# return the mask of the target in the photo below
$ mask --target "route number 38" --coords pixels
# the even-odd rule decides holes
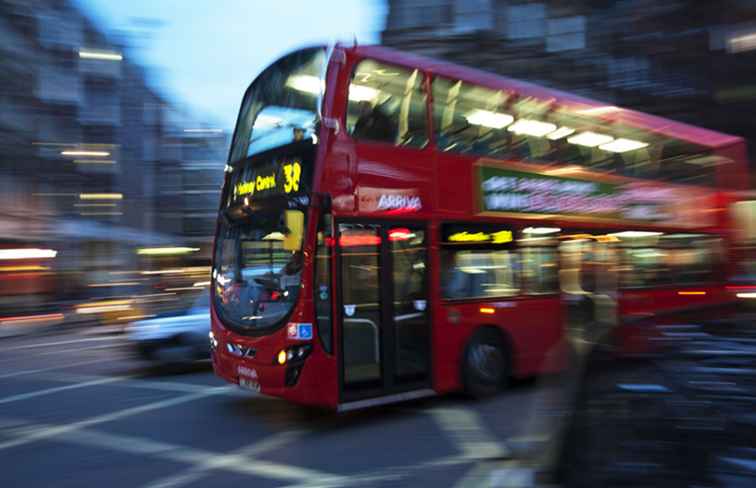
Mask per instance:
[[[284,185],[284,189],[285,193],[298,192],[301,174],[301,165],[298,161],[294,161],[296,162],[288,163],[283,165],[284,176],[285,178]]]

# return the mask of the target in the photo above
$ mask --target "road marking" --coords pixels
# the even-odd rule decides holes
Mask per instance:
[[[115,339],[111,337],[96,337],[94,338],[83,338],[74,340],[70,340],[51,342],[43,343],[27,344],[23,345],[4,348],[3,349],[4,352],[16,350],[20,350],[36,348],[48,347],[60,345],[66,345],[79,343],[84,342],[100,341],[104,341],[108,340],[112,341]]]
[[[228,459],[219,459],[217,456],[211,460],[212,465],[195,466],[186,472],[156,480],[146,485],[145,488],[174,488],[195,482],[203,477],[210,471],[214,469],[227,469]],[[284,431],[230,453],[233,456],[242,456],[252,458],[261,454],[280,448],[296,439],[304,434],[304,431]]]
[[[511,450],[491,436],[484,427],[477,412],[462,408],[439,407],[428,410],[444,431],[452,438],[463,457],[470,459],[502,458],[511,455]]]
[[[454,488],[481,488],[485,487],[488,488],[487,482],[493,469],[490,463],[484,462],[475,465],[459,480],[454,484]]]
[[[195,466],[186,472],[156,480],[146,485],[145,488],[175,488],[196,482],[213,470],[233,470],[239,456],[249,459],[245,463],[255,463],[254,458],[259,455],[282,447],[303,435],[305,431],[285,431],[258,442],[235,451],[227,455],[218,455],[206,458],[207,462]],[[320,473],[316,478],[331,477],[324,473]],[[292,478],[286,476],[282,479],[289,480]]]
[[[178,397],[159,401],[97,416],[68,424],[48,427],[36,430],[18,438],[0,443],[0,450],[7,449],[27,444],[36,441],[50,438],[77,431],[89,427],[155,410],[166,408],[210,396],[217,395],[222,391],[232,388],[223,386],[209,389],[204,392],[193,393]]]
[[[21,394],[14,395],[0,399],[0,404],[4,404],[19,401],[25,400],[69,390],[89,387],[99,385],[113,383],[129,379],[128,375],[118,377],[104,378],[57,387],[49,388]]]
[[[138,375],[126,375],[124,381],[117,386],[131,388],[157,390],[169,392],[190,393],[203,392],[211,388],[216,388],[216,385],[206,385],[164,381],[152,381]],[[94,375],[62,374],[52,373],[40,375],[40,379],[62,382],[74,383],[79,382],[93,381],[107,377]],[[254,393],[232,387],[227,393],[227,395],[249,397],[254,395]]]
[[[501,468],[493,469],[488,476],[486,487],[495,488],[522,488],[535,487],[535,469],[522,466],[509,466]]]
[[[99,359],[95,359],[72,363],[65,365],[59,365],[51,367],[37,369],[25,370],[2,374],[0,374],[0,379],[15,377],[24,375],[28,375],[42,373],[50,371],[55,371],[67,368],[96,363],[100,363],[104,360],[101,358],[97,358]]]
[[[33,352],[33,357],[37,357],[70,353],[79,353],[85,351],[89,351],[107,349],[116,349],[124,347],[124,343],[119,343],[117,344],[112,344],[78,348],[73,348],[48,351],[38,352]],[[0,362],[9,362],[18,361],[20,357],[18,357],[0,359]],[[21,359],[25,358],[30,356],[20,356]]]
[[[177,401],[163,401],[86,420],[67,426],[37,425],[30,429],[28,427],[16,430],[21,439],[0,444],[0,449],[11,447],[54,436],[61,441],[101,448],[191,465],[189,470],[172,476],[156,480],[148,484],[146,488],[177,488],[197,481],[211,471],[216,470],[267,478],[292,483],[289,488],[338,488],[371,485],[380,482],[395,482],[424,470],[475,463],[470,457],[456,455],[407,466],[392,466],[345,476],[335,475],[306,468],[255,459],[260,454],[283,447],[305,433],[301,431],[289,431],[278,434],[228,454],[219,453],[160,441],[124,435],[105,433],[88,429],[88,427],[145,411],[169,406]],[[189,397],[198,397],[207,395],[188,395],[177,400],[190,401]]]
[[[22,433],[20,441],[33,437],[40,439],[42,435],[49,437],[46,433],[53,432],[60,441],[107,449],[118,452],[147,456],[168,461],[189,464],[201,475],[210,470],[221,470],[290,482],[314,481],[320,483],[339,483],[341,487],[350,484],[347,478],[300,467],[259,460],[238,453],[226,454],[210,451],[154,440],[131,436],[107,433],[86,429],[87,426],[77,425],[72,429],[65,426],[38,425],[36,429]],[[291,440],[299,433],[291,432],[247,447],[242,450],[252,454],[259,454]],[[164,486],[178,486],[194,480],[187,473],[163,480],[173,482]],[[90,420],[76,423],[94,425],[105,420],[95,422]],[[15,441],[0,444],[1,450]]]
[[[337,488],[348,487],[350,488],[362,485],[373,485],[379,482],[396,482],[417,472],[435,468],[469,464],[476,462],[466,457],[458,456],[450,456],[412,465],[402,466],[391,466],[374,470],[344,476],[342,480],[310,480],[307,482],[299,484],[289,485],[285,488]]]

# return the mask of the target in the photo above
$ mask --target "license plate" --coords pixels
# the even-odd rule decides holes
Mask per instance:
[[[260,391],[260,387],[258,381],[242,377],[239,377],[239,386],[246,389],[253,391],[258,392]]]

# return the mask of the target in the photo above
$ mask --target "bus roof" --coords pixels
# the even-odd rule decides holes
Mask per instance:
[[[616,122],[713,149],[744,143],[742,138],[636,111],[615,106],[559,90],[545,87],[531,83],[502,76],[488,72],[455,64],[449,62],[406,53],[381,46],[368,45],[349,48],[351,52],[361,57],[373,58],[377,60],[417,68],[427,72],[465,81],[496,89],[511,90],[523,95],[543,99],[552,99],[560,105],[569,109],[578,111],[583,115],[596,117],[608,122]]]

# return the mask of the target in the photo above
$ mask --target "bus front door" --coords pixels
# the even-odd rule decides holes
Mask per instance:
[[[341,404],[361,400],[359,407],[383,402],[378,400],[371,403],[370,399],[393,399],[409,398],[421,391],[428,393],[430,386],[430,342],[426,232],[422,226],[363,223],[339,223],[338,228],[338,272],[340,292],[340,363]]]

